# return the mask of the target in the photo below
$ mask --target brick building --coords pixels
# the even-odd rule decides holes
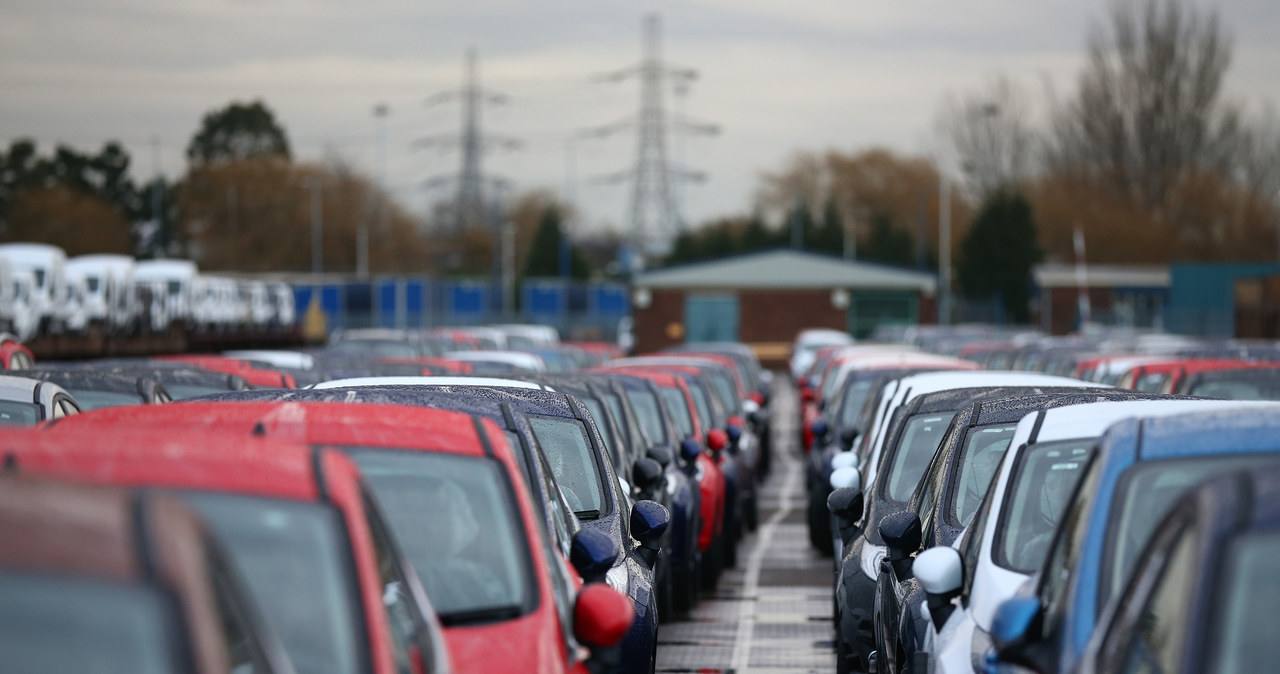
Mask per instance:
[[[935,275],[794,250],[777,250],[651,271],[634,277],[631,296],[637,352],[648,352],[683,342],[727,340],[745,342],[755,347],[763,360],[777,363],[786,358],[792,340],[800,329],[815,327],[842,329],[863,337],[881,323],[912,324],[936,322]]]
[[[1163,327],[1170,294],[1171,276],[1169,266],[1085,265],[1082,276],[1075,265],[1045,264],[1034,268],[1034,277],[1039,296],[1033,307],[1032,323],[1050,334],[1061,335],[1077,331],[1080,326],[1080,302],[1082,291],[1088,298],[1092,321],[1100,324],[1157,329]]]

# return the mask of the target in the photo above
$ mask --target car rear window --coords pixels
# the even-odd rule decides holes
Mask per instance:
[[[487,458],[431,452],[354,448],[348,450],[371,489],[394,536],[420,578],[443,624],[449,625],[470,624],[510,619],[524,614],[533,604],[536,596],[529,570],[532,566],[524,529],[520,522],[514,492],[500,463]]]
[[[106,674],[164,674],[181,671],[175,635],[169,630],[178,622],[165,598],[156,590],[145,587],[58,576],[5,572],[0,574],[0,662],[7,674],[41,674],[49,672],[100,672]]]
[[[574,511],[583,519],[594,519],[606,513],[604,491],[594,452],[590,444],[585,426],[577,419],[530,415],[529,420],[536,438],[552,468],[552,472]]]
[[[348,554],[344,551],[348,546],[338,511],[324,505],[220,493],[186,492],[183,498],[196,509],[223,543],[232,562],[251,590],[270,626],[276,632],[289,657],[299,672],[344,674],[362,671],[359,662],[364,624],[357,609],[354,573],[347,565]]]

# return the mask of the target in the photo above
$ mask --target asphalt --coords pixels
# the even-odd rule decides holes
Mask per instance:
[[[702,594],[699,604],[686,619],[660,625],[656,672],[788,674],[835,672],[832,626],[832,560],[818,556],[809,544],[804,516],[804,467],[798,445],[796,398],[794,388],[780,385],[772,403],[773,471],[761,487],[760,528],[739,543],[737,567],[724,573],[715,592]],[[777,376],[775,382],[785,382],[787,377]]]

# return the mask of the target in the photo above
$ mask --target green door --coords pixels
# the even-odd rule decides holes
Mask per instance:
[[[858,338],[865,338],[880,324],[913,325],[919,323],[919,299],[916,293],[908,291],[856,291],[852,295],[847,314],[847,326],[849,333]]]
[[[738,298],[735,294],[725,293],[692,293],[685,296],[685,342],[725,341],[737,341],[739,332],[739,309]]]

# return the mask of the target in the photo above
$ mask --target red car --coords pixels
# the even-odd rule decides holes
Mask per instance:
[[[271,369],[257,367],[245,361],[218,355],[197,355],[180,354],[176,355],[157,356],[155,360],[179,362],[189,364],[202,369],[217,372],[239,375],[255,387],[266,388],[297,388],[296,380],[291,374]]]
[[[0,650],[6,671],[39,672],[191,672],[195,674],[227,674],[238,671],[287,674],[294,672],[280,646],[263,627],[255,609],[195,514],[174,498],[159,494],[140,497],[125,491],[6,477],[0,479],[0,627]]]
[[[1170,393],[1178,391],[1182,381],[1190,375],[1219,370],[1262,369],[1272,369],[1280,367],[1280,363],[1229,359],[1179,359],[1143,364],[1133,367],[1122,376],[1117,386],[1121,388],[1140,391]]]
[[[447,656],[420,584],[398,554],[359,477],[357,466],[341,452],[255,437],[184,430],[171,425],[148,426],[131,408],[104,408],[101,413],[69,424],[70,416],[39,431],[0,433],[0,449],[9,467],[19,473],[103,485],[158,488],[179,493],[187,505],[197,511],[220,540],[298,672],[355,673],[438,672],[447,668]],[[196,406],[184,406],[190,425],[201,426]]]
[[[421,365],[424,369],[423,375],[444,374],[471,374],[474,369],[471,363],[454,359],[439,357],[427,357],[387,357],[379,358],[377,362],[391,364],[400,364]]]
[[[33,366],[35,360],[33,352],[12,335],[7,333],[0,333],[0,370],[16,370],[27,369]]]
[[[560,617],[575,610],[575,594],[580,581],[571,575],[563,557],[544,537],[507,436],[493,422],[457,412],[394,405],[305,402],[193,402],[160,415],[118,415],[108,423],[194,429],[231,438],[263,437],[308,445],[341,447],[357,465],[393,536],[420,577],[444,627],[444,638],[457,671],[486,672],[509,668],[524,672],[567,672],[585,666],[572,635],[563,632]],[[616,606],[615,598],[591,593],[578,609],[593,613],[573,628],[578,634],[599,632],[602,620],[595,614],[608,614],[612,623],[632,613],[631,600],[614,592],[625,607]],[[629,619],[614,643],[594,643],[603,653],[625,634]],[[193,425],[192,416],[205,421]]]

